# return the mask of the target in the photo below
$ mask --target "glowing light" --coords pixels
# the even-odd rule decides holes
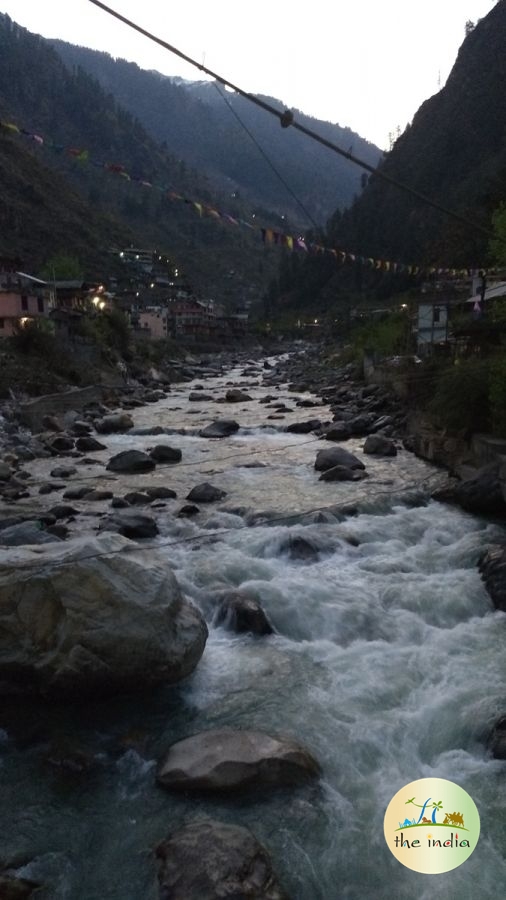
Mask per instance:
[[[94,306],[96,306],[100,303],[100,299],[97,295],[92,298],[92,302]]]
[[[106,305],[105,301],[103,300],[101,300],[98,305],[100,310],[103,310]]]

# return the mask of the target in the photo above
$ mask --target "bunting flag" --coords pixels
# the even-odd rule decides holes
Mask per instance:
[[[192,198],[187,198],[166,186],[155,184],[142,176],[130,174],[122,164],[113,162],[103,162],[90,157],[89,151],[83,148],[67,147],[54,143],[38,134],[20,127],[12,122],[0,121],[0,129],[13,134],[21,134],[31,141],[49,148],[57,152],[65,152],[74,159],[82,163],[89,163],[93,166],[118,176],[129,182],[134,182],[145,188],[160,191],[169,201],[182,202],[193,207],[201,218],[207,217],[226,222],[236,227],[240,226],[259,232],[264,245],[276,245],[284,247],[293,252],[300,251],[307,254],[330,254],[339,266],[346,264],[359,265],[380,272],[409,275],[415,277],[425,277],[429,276],[458,278],[474,276],[485,269],[476,267],[458,269],[444,267],[408,265],[400,262],[360,256],[340,248],[329,247],[308,241],[301,234],[295,237],[268,227],[258,227],[245,220],[233,216]]]

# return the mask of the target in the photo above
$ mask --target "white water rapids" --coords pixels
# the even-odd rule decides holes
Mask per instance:
[[[44,763],[44,739],[17,744],[0,731],[0,775],[2,782],[2,861],[16,861],[21,873],[44,883],[40,900],[154,900],[158,897],[152,848],[172,830],[203,815],[248,826],[269,851],[277,874],[292,900],[404,900],[408,898],[458,900],[499,897],[506,880],[504,779],[506,763],[491,760],[484,743],[493,721],[506,711],[506,614],[494,611],[475,566],[483,548],[501,533],[501,528],[434,501],[416,506],[401,499],[407,486],[413,496],[434,470],[403,450],[393,459],[363,457],[371,478],[359,483],[320,483],[313,467],[316,451],[332,444],[275,430],[291,421],[330,417],[326,408],[300,409],[261,428],[270,410],[255,400],[271,392],[293,408],[293,394],[260,383],[248,388],[256,402],[225,405],[187,402],[194,384],[178,385],[165,400],[134,412],[135,424],[196,430],[217,417],[235,417],[244,428],[228,439],[211,441],[192,434],[151,437],[110,436],[104,460],[119,450],[167,442],[183,451],[183,463],[145,475],[99,481],[119,493],[151,483],[175,488],[179,499],[158,510],[161,544],[167,544],[167,556],[185,593],[212,619],[211,592],[227,588],[244,587],[259,599],[278,633],[266,638],[236,635],[211,625],[206,650],[194,674],[181,685],[153,696],[62,708],[33,706],[33,720],[47,739],[69,739],[89,752],[95,764],[84,774],[60,772]],[[172,741],[217,725],[254,728],[298,738],[321,762],[324,775],[316,785],[241,800],[175,797],[155,786],[154,763]],[[476,851],[463,866],[442,876],[420,875],[401,866],[390,853],[383,838],[383,816],[389,800],[404,784],[430,775],[455,781],[471,794],[481,815],[481,837]],[[227,491],[227,497],[192,520],[172,518],[192,485],[206,480]],[[283,549],[286,537],[306,536],[320,552],[315,562],[294,561]],[[205,383],[205,391],[223,397],[226,381],[252,384],[237,371]],[[247,525],[258,512],[291,519]],[[337,508],[347,504],[359,507],[356,516],[337,515]],[[343,445],[361,457],[362,440]],[[37,473],[42,476],[55,461],[41,461]],[[335,511],[303,515],[328,506]]]

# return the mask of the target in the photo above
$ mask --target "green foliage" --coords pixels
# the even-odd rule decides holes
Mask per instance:
[[[115,356],[128,358],[130,354],[131,334],[129,323],[125,315],[119,310],[100,312],[96,316],[83,318],[80,327],[81,335],[94,341],[100,348],[104,357],[108,359]]]
[[[40,319],[32,320],[23,325],[19,324],[15,327],[15,332],[11,339],[14,349],[22,354],[39,356],[42,357],[47,356],[51,357],[57,353],[57,343],[51,327],[47,319],[41,318]]]
[[[432,383],[433,395],[426,408],[438,426],[446,428],[453,432],[462,432],[466,433],[487,430],[489,422],[489,360],[475,357],[461,359],[439,372]]]
[[[409,317],[402,313],[393,313],[378,321],[359,326],[353,329],[349,337],[354,358],[360,358],[365,350],[374,352],[381,356],[403,355],[412,351],[411,323]]]
[[[504,353],[495,357],[490,361],[489,372],[489,393],[488,393],[490,416],[490,423],[493,433],[501,437],[506,437],[506,356]]]
[[[489,248],[492,259],[496,265],[506,265],[506,202],[503,202],[495,211],[492,217],[492,225],[495,236],[490,242]]]
[[[59,253],[49,258],[46,262],[41,272],[41,277],[48,281],[57,280],[78,280],[83,278],[83,271],[80,261],[75,256]]]

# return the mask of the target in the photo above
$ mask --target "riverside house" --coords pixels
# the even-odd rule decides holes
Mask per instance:
[[[17,329],[42,316],[47,317],[54,303],[53,293],[49,285],[44,281],[19,270],[22,262],[16,258],[0,257],[0,337],[11,337]]]

